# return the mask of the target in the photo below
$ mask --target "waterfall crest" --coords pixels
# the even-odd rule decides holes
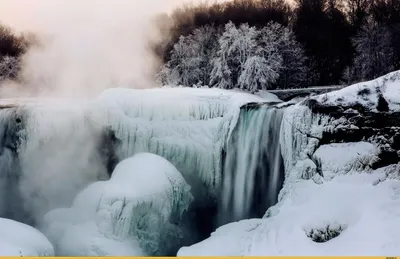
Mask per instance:
[[[277,201],[279,192],[282,186],[284,177],[284,168],[280,145],[280,129],[284,111],[281,109],[270,107],[246,107],[241,110],[239,120],[227,146],[226,160],[224,166],[224,179],[222,189],[222,195],[221,206],[219,216],[219,224],[223,224],[244,219],[263,216],[268,207],[273,206]]]

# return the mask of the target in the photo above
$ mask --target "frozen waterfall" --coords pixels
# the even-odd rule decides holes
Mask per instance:
[[[8,109],[0,109],[0,216],[12,219],[38,227],[45,223],[44,216],[50,211],[71,207],[78,193],[94,182],[108,180],[118,163],[139,153],[149,153],[160,156],[174,166],[190,187],[190,193],[194,198],[182,218],[184,245],[189,245],[207,238],[217,225],[252,217],[262,217],[267,209],[276,203],[283,180],[283,164],[279,141],[283,110],[264,104],[269,100],[242,92],[217,89],[183,89],[152,89],[144,90],[122,89],[108,89],[96,100],[81,102],[48,102],[10,105]],[[68,250],[79,254],[87,249],[90,242],[72,243],[81,247],[75,251],[75,246]],[[97,200],[94,205],[96,216],[100,207]],[[75,216],[66,213],[65,218],[73,221]]]
[[[271,107],[248,106],[241,110],[239,120],[228,144],[227,149],[227,153],[224,168],[224,178],[222,192],[222,205],[220,213],[219,223],[226,223],[254,217],[262,217],[266,210],[277,202],[279,192],[283,183],[284,170],[279,141],[280,137],[280,129],[284,110]]]

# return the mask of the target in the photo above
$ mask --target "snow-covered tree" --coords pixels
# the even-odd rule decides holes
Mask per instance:
[[[306,57],[303,49],[300,43],[298,43],[292,30],[279,24],[271,21],[267,26],[263,28],[261,32],[262,38],[262,44],[270,60],[276,64],[275,68],[279,73],[279,79],[277,83],[279,88],[292,88],[299,87],[304,84],[307,78],[307,73],[308,69],[306,63]],[[279,63],[280,59],[282,63]]]
[[[368,21],[363,26],[353,41],[357,54],[354,61],[355,71],[359,71],[359,78],[356,80],[369,80],[380,76],[391,71],[393,68],[393,48],[391,44],[391,36],[386,27],[378,25],[375,21]]]
[[[0,81],[2,81],[8,79],[14,79],[18,78],[18,74],[20,70],[20,62],[19,58],[11,56],[3,56],[0,62]]]
[[[197,83],[200,79],[201,75],[201,68],[200,70],[201,61],[197,54],[199,48],[198,43],[194,41],[191,35],[185,37],[181,36],[178,42],[174,46],[171,55],[170,61],[166,64],[166,68],[163,68],[163,71],[167,73],[166,77],[166,81],[177,85],[181,85],[190,86]]]
[[[229,89],[236,87],[246,90],[255,91],[259,89],[267,89],[278,85],[283,88],[292,87],[298,87],[306,78],[307,71],[305,63],[306,59],[300,44],[296,41],[292,31],[277,23],[270,22],[267,27],[259,30],[246,24],[237,26],[230,22],[225,25],[224,33],[220,34],[218,29],[208,26],[202,27],[195,30],[188,36],[180,38],[173,48],[170,60],[161,70],[157,77],[163,84],[193,86],[198,86],[208,84],[214,87]]]
[[[245,68],[245,64],[248,58],[254,55],[257,49],[257,40],[258,32],[255,27],[251,27],[247,24],[243,24],[238,28],[231,22],[226,24],[224,32],[218,41],[219,47],[216,58],[213,61],[213,67],[210,84],[216,87],[223,88],[232,88],[237,84],[239,76]]]
[[[218,30],[211,26],[206,26],[196,29],[195,29],[193,33],[187,36],[181,36],[178,42],[174,46],[171,55],[170,61],[162,67],[158,75],[158,80],[163,84],[169,84],[190,86],[197,85],[203,85],[208,83],[210,79],[210,75],[212,68],[211,61],[216,52],[218,35]]]
[[[233,87],[232,72],[225,57],[221,55],[221,56],[216,57],[213,61],[213,68],[211,72],[210,83],[211,86],[223,89],[229,89]]]
[[[220,36],[220,28],[207,25],[199,28],[195,29],[192,35],[193,41],[197,43],[198,49],[196,54],[197,54],[200,61],[201,77],[200,79],[201,85],[209,84],[210,80],[210,76],[213,68],[212,61],[215,57],[218,49],[218,40]]]
[[[256,56],[258,55],[248,58],[244,66],[245,67],[239,78],[239,85],[241,89],[248,90],[253,93],[260,89],[265,89],[279,77],[279,73],[275,70],[276,66],[270,63],[270,60],[262,56]]]

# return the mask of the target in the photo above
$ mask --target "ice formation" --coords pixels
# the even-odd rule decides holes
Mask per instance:
[[[190,192],[190,188],[178,170],[166,160],[154,154],[140,153],[119,163],[115,169],[110,180],[94,183],[78,194],[71,208],[54,210],[46,214],[43,226],[43,231],[55,245],[57,254],[73,256],[97,256],[116,255],[120,256],[157,255],[165,255],[172,246],[180,242],[181,227],[179,223],[183,213],[188,207],[193,198]]]
[[[0,165],[7,168],[1,172],[18,176],[18,186],[13,187],[17,196],[21,196],[26,202],[20,202],[22,208],[8,209],[8,215],[22,214],[24,210],[34,218],[22,220],[31,223],[38,220],[48,211],[61,206],[69,206],[77,192],[94,181],[108,179],[107,172],[111,173],[108,168],[104,156],[100,149],[104,128],[109,126],[120,144],[114,148],[118,162],[139,152],[148,152],[160,155],[176,166],[194,188],[194,192],[198,193],[206,191],[215,197],[221,180],[222,166],[221,154],[226,141],[231,133],[239,116],[240,107],[247,102],[262,102],[266,99],[245,93],[215,89],[193,89],[189,88],[141,90],[125,89],[108,89],[96,100],[58,100],[27,101],[18,108],[2,109],[0,118],[5,121],[4,131],[9,132],[3,141],[5,145],[0,157],[4,160]],[[8,100],[4,105],[9,106],[16,101]]]
[[[8,217],[34,225],[40,224],[45,213],[60,207],[69,207],[73,203],[75,195],[88,185],[94,182],[108,179],[111,172],[102,149],[103,134],[104,128],[109,128],[116,137],[116,145],[111,146],[117,157],[116,162],[120,161],[138,153],[147,152],[159,155],[169,161],[184,175],[185,179],[192,187],[193,194],[201,200],[204,192],[216,199],[220,191],[223,167],[222,163],[224,148],[237,123],[240,113],[240,107],[248,103],[260,103],[269,101],[267,97],[263,98],[242,92],[211,89],[178,88],[170,89],[135,90],[131,89],[108,89],[97,100],[28,100],[21,102],[17,100],[3,100],[1,104],[11,108],[1,110],[0,117],[4,124],[0,131],[2,139],[0,158],[3,177],[0,183],[5,187],[0,199],[14,202],[0,203],[0,215]],[[84,242],[77,242],[83,245],[93,242],[106,246],[107,242],[103,242],[101,238],[93,240],[89,238]],[[88,229],[88,233],[97,233],[96,226],[91,223],[81,227]],[[132,250],[126,250],[126,254],[132,254]],[[72,215],[66,211],[64,215]]]
[[[0,227],[1,231],[0,236],[0,256],[54,256],[54,250],[52,245],[49,241],[44,235],[34,228],[24,224],[11,220],[3,218],[0,218]]]
[[[221,156],[223,148],[238,119],[241,105],[251,102],[264,102],[265,100],[260,97],[244,93],[217,89],[167,88],[142,90],[114,89],[106,90],[99,98],[101,105],[107,108],[108,123],[116,133],[116,137],[122,141],[118,156],[123,159],[139,152],[150,152],[164,157],[182,172],[191,185],[195,182],[201,182],[214,195],[221,183],[222,163]]]

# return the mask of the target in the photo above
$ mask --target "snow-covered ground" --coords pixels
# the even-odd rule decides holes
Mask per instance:
[[[324,172],[331,172],[328,178],[321,177],[307,180],[297,178],[295,183],[277,206],[277,211],[273,216],[262,219],[253,219],[227,225],[220,228],[208,239],[198,244],[183,248],[179,251],[178,255],[183,256],[203,255],[224,256],[260,256],[283,255],[325,256],[340,255],[385,255],[398,254],[400,250],[400,181],[396,179],[389,179],[385,176],[399,169],[392,166],[368,172],[356,172],[351,165],[356,163],[357,159],[368,153],[373,153],[372,146],[366,143],[335,144],[329,147],[323,145],[316,152],[322,160]],[[340,235],[324,243],[319,243],[311,240],[340,230]]]
[[[359,103],[376,111],[379,93],[389,102],[389,109],[393,111],[400,110],[400,71],[396,71],[371,81],[358,83],[342,89],[322,95],[316,98],[324,104],[351,106],[353,104]]]
[[[0,218],[0,256],[54,256],[54,250],[52,245],[49,241],[44,235],[34,228],[24,224],[8,219]]]
[[[224,226],[216,231],[209,239],[188,248],[182,248],[177,255],[184,256],[201,255],[224,256],[260,256],[283,255],[299,256],[368,255],[394,255],[400,253],[400,182],[396,180],[389,180],[374,186],[382,175],[381,170],[370,174],[355,174],[337,177],[331,181],[319,185],[310,180],[299,181],[291,191],[290,195],[281,204],[279,214],[269,218],[248,220]],[[317,243],[312,240],[311,231],[320,236],[327,232],[327,228],[341,231],[340,235],[324,243]]]

